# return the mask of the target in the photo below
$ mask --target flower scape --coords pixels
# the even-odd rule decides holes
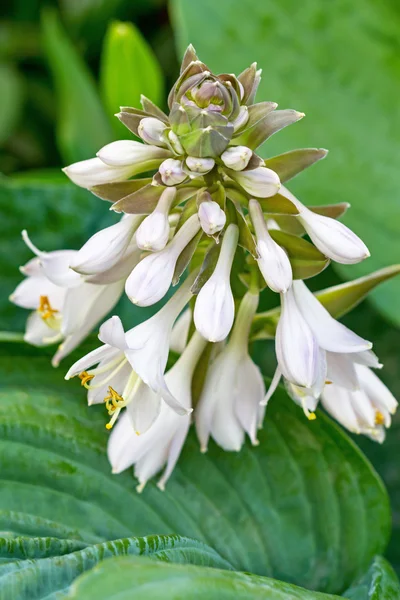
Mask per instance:
[[[94,234],[79,250],[42,251],[35,246],[25,230],[22,237],[35,256],[21,270],[25,278],[12,294],[11,302],[32,311],[27,321],[25,341],[40,346],[61,342],[52,362],[55,367],[111,312],[124,291],[132,303],[142,308],[158,303],[173,287],[173,293],[156,314],[127,332],[117,315],[100,324],[100,346],[76,362],[67,372],[66,379],[77,377],[88,392],[89,405],[104,403],[110,418],[108,452],[113,473],[118,473],[133,465],[140,492],[150,478],[163,471],[157,485],[163,489],[179,457],[191,424],[195,427],[201,451],[206,452],[210,437],[226,451],[239,451],[247,435],[254,446],[270,398],[282,379],[291,398],[302,407],[307,418],[314,421],[318,402],[348,430],[382,442],[398,402],[373,371],[382,367],[369,342],[335,320],[356,302],[334,315],[331,299],[352,283],[313,294],[304,281],[324,270],[330,261],[354,265],[370,256],[366,245],[338,219],[349,208],[347,204],[306,207],[283,184],[328,154],[324,149],[299,149],[264,160],[256,152],[273,134],[305,117],[295,110],[277,110],[277,104],[269,101],[254,102],[262,71],[254,64],[238,75],[213,75],[190,45],[182,61],[181,72],[168,97],[169,115],[142,96],[142,109],[123,107],[116,116],[136,138],[113,142],[100,149],[96,157],[67,166],[63,171],[75,183],[111,204],[111,210],[121,214],[120,221]],[[277,367],[269,389],[248,351],[251,339],[274,339]],[[266,286],[280,298],[280,307],[258,314],[259,295]],[[180,355],[169,371],[166,364],[171,350]]]

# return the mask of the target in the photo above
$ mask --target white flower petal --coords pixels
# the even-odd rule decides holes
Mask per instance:
[[[100,328],[98,337],[100,341],[113,347],[123,350],[127,349],[127,345],[125,337],[125,332],[121,320],[118,316],[113,316],[102,324]]]
[[[386,386],[368,367],[361,365],[356,365],[356,369],[359,379],[361,387],[371,400],[376,407],[385,408],[392,414],[394,414],[398,406],[398,402]]]
[[[192,318],[192,312],[190,308],[188,308],[179,316],[174,325],[171,332],[170,339],[170,349],[174,352],[181,354],[186,346],[188,338],[189,330]]]
[[[160,396],[145,384],[142,381],[131,402],[127,405],[127,412],[131,420],[133,428],[137,435],[141,435],[147,432],[154,423],[160,414],[162,401]]]
[[[297,305],[303,317],[307,322],[317,340],[320,347],[330,352],[351,353],[364,351],[369,349],[373,346],[369,341],[365,340],[334,319],[322,305],[302,281],[297,280],[293,282],[293,289]]]
[[[134,174],[136,169],[135,165],[122,166],[111,166],[106,164],[98,157],[74,163],[63,169],[64,172],[72,182],[81,187],[88,188],[103,184],[126,180]]]
[[[350,390],[356,390],[360,388],[355,366],[355,365],[352,359],[352,354],[344,354],[327,352],[327,363],[328,367],[327,372],[327,378],[330,382]]]
[[[28,317],[26,325],[26,330],[24,336],[24,341],[32,345],[40,347],[41,346],[46,346],[56,342],[58,338],[58,332],[48,326],[36,311],[34,311]]]
[[[97,155],[102,162],[113,167],[125,167],[136,166],[154,160],[162,160],[171,154],[167,150],[154,146],[144,144],[131,140],[120,140],[111,143],[103,147],[97,154]]]
[[[93,366],[102,362],[107,362],[112,360],[121,352],[117,349],[114,349],[107,345],[102,345],[89,353],[77,361],[71,366],[66,375],[65,378],[67,380],[77,375]]]
[[[251,149],[245,146],[233,146],[228,148],[221,154],[221,159],[225,166],[236,171],[241,171],[246,168],[251,158],[253,153]]]
[[[211,200],[209,201],[205,201],[200,203],[198,210],[198,214],[203,231],[208,235],[212,236],[222,230],[225,225],[226,221],[226,216],[224,211],[222,210],[217,202]]]
[[[279,190],[281,186],[279,176],[273,171],[265,167],[258,167],[258,168],[246,171],[238,171],[228,170],[228,175],[243,187],[249,194],[258,198],[264,198],[274,196]]]

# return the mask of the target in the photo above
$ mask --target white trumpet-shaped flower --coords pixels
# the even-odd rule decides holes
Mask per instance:
[[[368,249],[362,240],[344,224],[332,218],[317,214],[306,207],[292,194],[288,190],[284,188],[283,193],[295,206],[299,213],[297,217],[301,223],[314,244],[322,253],[333,261],[344,264],[355,264],[369,257],[370,253]]]
[[[382,443],[385,438],[385,429],[391,426],[391,417],[396,411],[398,404],[396,400],[388,389],[369,367],[361,364],[354,364],[359,385],[357,390],[351,390],[336,384],[326,385],[323,391],[321,400],[324,407],[336,420],[353,433],[366,435],[375,441]]]
[[[257,242],[256,248],[258,255],[257,262],[260,270],[269,288],[276,292],[285,293],[290,287],[292,283],[292,270],[290,262],[285,250],[278,245],[272,238],[270,234],[260,205],[258,201],[251,199],[249,202],[249,210],[251,218],[255,231]]]
[[[217,202],[210,200],[206,200],[201,202],[198,209],[198,214],[203,231],[208,235],[212,236],[221,231],[225,225],[226,221],[226,215]]]
[[[168,219],[169,211],[176,195],[176,188],[172,187],[164,190],[153,212],[145,218],[139,227],[136,233],[136,240],[138,247],[144,250],[157,251],[163,250],[168,241],[170,230],[169,220]]]
[[[194,310],[194,320],[196,328],[207,340],[214,342],[221,341],[227,337],[232,327],[234,316],[234,301],[230,283],[230,273],[238,241],[239,232],[237,225],[230,224],[227,229],[222,240],[221,249],[217,264],[211,276],[201,289],[197,297]]]
[[[121,140],[109,144],[105,146],[97,153],[97,157],[71,164],[63,169],[64,173],[77,185],[85,188],[90,188],[102,184],[126,180],[136,174],[158,167],[171,153],[166,149],[155,146],[151,146],[134,141],[128,140]]]
[[[203,389],[195,413],[195,424],[202,451],[206,451],[210,435],[224,450],[239,451],[244,441],[245,432],[249,435],[252,443],[257,444],[256,432],[263,415],[263,410],[260,404],[265,396],[265,387],[261,373],[250,357],[248,351],[248,343],[250,327],[258,305],[258,295],[248,292],[242,299],[229,341],[211,364],[208,371]]]
[[[192,311],[190,308],[186,308],[181,314],[176,321],[172,329],[170,337],[170,350],[180,354],[182,353],[187,343],[190,327],[192,320]]]
[[[251,195],[257,198],[264,198],[274,196],[279,190],[281,186],[279,176],[271,169],[264,167],[258,167],[254,169],[245,171],[226,170],[229,176],[233,179]]]
[[[179,256],[184,249],[198,232],[200,228],[199,220],[197,215],[192,215],[183,225],[163,250],[148,255],[140,261],[127,279],[125,289],[128,296],[133,303],[142,306],[148,306],[155,303],[165,296],[172,282],[175,266]]]
[[[173,186],[177,185],[181,183],[187,178],[187,174],[185,172],[182,167],[182,162],[176,159],[168,158],[160,165],[159,170],[160,175],[162,180],[164,184],[169,186]]]
[[[93,275],[105,272],[114,267],[123,257],[131,242],[135,232],[144,217],[140,215],[124,215],[119,222],[106,228],[101,230],[92,236],[74,256],[70,263],[71,269],[83,275]]]
[[[21,268],[22,272],[28,276],[19,285],[9,299],[16,305],[33,310],[27,321],[25,340],[29,343],[38,346],[48,345],[58,342],[62,342],[53,358],[52,363],[55,367],[66,356],[80,344],[100,320],[112,309],[119,299],[123,290],[123,280],[109,284],[97,285],[85,281],[82,277],[71,271],[78,280],[74,279],[74,286],[66,287],[70,284],[68,263],[76,255],[76,251],[58,251],[53,253],[42,253],[34,247],[39,255],[25,266]],[[58,266],[57,281],[64,281],[68,284],[64,287],[54,283],[48,275],[48,271],[53,276],[54,263]],[[64,260],[63,252],[68,260]]]
[[[241,171],[246,168],[251,158],[253,153],[251,149],[245,146],[234,146],[228,148],[221,154],[221,159],[226,167],[235,171]]]
[[[162,468],[166,466],[158,485],[162,491],[172,473],[180,454],[190,426],[191,394],[191,383],[194,370],[199,358],[205,347],[206,342],[199,333],[195,332],[178,361],[166,376],[168,386],[179,401],[187,410],[187,414],[183,416],[177,414],[166,403],[161,403],[160,413],[150,428],[144,434],[136,435],[129,414],[124,414],[117,424],[109,439],[108,448],[108,457],[111,464],[113,473],[119,473],[134,464],[134,472],[139,481],[138,492],[142,491],[147,481],[159,472]],[[140,391],[134,399],[136,403]]]

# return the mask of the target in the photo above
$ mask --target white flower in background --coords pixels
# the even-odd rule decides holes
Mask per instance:
[[[303,226],[312,241],[319,250],[327,257],[336,262],[344,264],[355,264],[369,257],[370,253],[363,241],[345,225],[335,219],[317,214],[306,207],[287,189],[283,188],[282,192],[295,206],[299,212],[297,217]]]
[[[391,417],[396,411],[398,404],[396,400],[388,389],[378,377],[366,365],[356,364],[355,367],[360,389],[350,390],[335,384],[326,385],[323,391],[321,400],[324,407],[336,420],[353,433],[366,435],[375,441],[382,443],[385,438],[385,429],[391,426]]]
[[[226,215],[217,202],[213,201],[210,196],[210,200],[205,200],[200,203],[198,210],[198,214],[201,226],[203,230],[207,235],[212,236],[221,231],[225,225],[226,221]]]
[[[201,289],[197,297],[194,310],[194,320],[196,328],[207,340],[214,342],[221,341],[226,338],[232,327],[235,309],[233,296],[230,284],[230,273],[238,241],[239,232],[237,225],[231,224],[227,229],[222,240],[221,249],[217,264],[212,275]]]
[[[225,450],[234,451],[239,451],[244,441],[245,433],[249,435],[252,443],[257,445],[256,433],[264,412],[260,404],[265,396],[265,388],[262,375],[259,369],[252,360],[248,352],[248,344],[250,327],[258,306],[258,294],[247,292],[241,302],[229,341],[211,364],[207,373],[205,383],[195,413],[195,421],[197,434],[200,442],[202,453],[207,450],[208,441],[210,436]]]
[[[94,275],[105,272],[114,267],[123,257],[129,246],[138,227],[143,219],[143,215],[124,215],[119,222],[106,228],[101,230],[92,236],[74,256],[70,263],[71,269],[83,275]]]
[[[200,229],[200,223],[197,215],[192,215],[183,225],[163,250],[150,254],[143,258],[133,270],[126,282],[125,290],[131,302],[140,306],[148,306],[155,303],[165,296],[172,282],[175,266],[179,256],[184,249]]]
[[[169,186],[173,186],[177,185],[181,183],[187,178],[187,174],[185,172],[182,167],[182,162],[179,160],[168,158],[160,165],[159,170],[160,175],[162,180],[164,184]]]
[[[168,150],[155,146],[151,146],[134,141],[128,140],[122,140],[113,142],[105,146],[97,153],[97,157],[72,164],[62,170],[76,185],[86,188],[90,188],[102,184],[126,180],[136,174],[158,167],[164,159],[168,158],[171,154]]]
[[[166,129],[166,125],[161,121],[153,117],[144,117],[140,122],[138,128],[138,132],[141,138],[148,144],[162,147],[166,147],[166,143],[164,138],[164,134]]]
[[[281,186],[279,176],[271,169],[264,167],[259,167],[246,171],[241,171],[227,170],[229,176],[242,186],[251,196],[255,196],[257,198],[264,198],[274,196],[279,190]]]
[[[136,243],[140,249],[152,251],[159,251],[165,248],[168,241],[170,231],[170,227],[168,217],[171,206],[176,196],[176,188],[172,187],[164,190],[162,193],[154,211],[143,220],[136,233]]]
[[[77,252],[68,250],[45,253],[38,250],[30,241],[25,231],[24,238],[30,248],[39,255],[20,270],[28,277],[19,285],[9,299],[16,305],[33,310],[27,322],[25,340],[33,345],[42,346],[62,342],[52,360],[53,366],[58,366],[59,362],[81,343],[100,320],[115,306],[123,291],[124,280],[110,284],[100,285],[88,283],[80,276],[69,269],[69,262],[76,256]]]
[[[290,287],[292,283],[292,270],[290,262],[285,250],[274,241],[269,233],[267,225],[260,205],[257,200],[251,199],[249,202],[249,211],[255,231],[257,242],[256,248],[259,256],[257,260],[258,266],[269,288],[276,292],[285,293]]]
[[[221,154],[221,159],[225,166],[235,171],[241,171],[246,168],[251,158],[253,153],[251,149],[244,146],[234,146],[229,148]]]
[[[186,346],[188,338],[190,327],[192,320],[192,311],[190,308],[186,308],[181,314],[176,321],[172,329],[170,337],[170,350],[175,352],[181,354]]]
[[[134,472],[139,481],[137,490],[141,493],[147,481],[161,470],[166,465],[164,472],[158,483],[159,488],[163,490],[175,466],[180,454],[190,426],[190,413],[182,416],[173,411],[167,404],[161,403],[160,413],[150,428],[144,434],[136,435],[129,414],[123,415],[111,434],[108,445],[108,457],[111,464],[113,473],[119,473],[134,464]],[[189,412],[191,408],[191,383],[194,370],[199,358],[205,347],[206,342],[199,333],[195,332],[182,355],[166,376],[168,386],[179,401]]]

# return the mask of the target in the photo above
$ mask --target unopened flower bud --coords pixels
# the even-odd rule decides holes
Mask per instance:
[[[144,117],[140,122],[138,128],[138,132],[141,138],[148,144],[165,147],[165,142],[163,136],[166,126],[163,122],[153,117]]]
[[[180,155],[184,154],[184,150],[180,142],[178,135],[171,130],[168,134],[168,138],[172,148],[173,149],[175,153]]]
[[[183,170],[181,161],[174,159],[169,158],[162,163],[159,168],[160,175],[162,180],[165,185],[173,186],[181,183],[187,178],[187,174]]]
[[[285,250],[274,241],[269,233],[260,204],[252,198],[249,203],[249,210],[252,222],[255,230],[257,241],[257,250],[259,257],[257,261],[260,270],[269,288],[276,292],[286,293],[292,283],[292,270],[290,262]]]
[[[238,241],[239,233],[237,225],[231,224],[227,229],[223,238],[221,249],[217,264],[213,273],[200,291],[197,297],[194,312],[194,320],[196,328],[208,341],[216,342],[224,340],[228,335],[232,327],[234,319],[234,300],[230,285],[230,273]]]
[[[159,301],[167,293],[172,281],[176,263],[179,256],[184,249],[200,229],[200,224],[197,215],[192,215],[184,224],[169,243],[163,250],[148,255],[140,261],[133,270],[126,282],[125,290],[131,301],[139,306],[149,306]]]
[[[229,148],[220,156],[225,166],[236,171],[241,171],[246,168],[251,158],[252,154],[252,150],[244,146],[234,146]]]
[[[200,158],[189,156],[186,159],[186,164],[189,169],[195,173],[207,173],[212,170],[215,164],[214,159],[210,158]]]
[[[239,171],[229,170],[228,175],[243,187],[244,190],[253,196],[260,198],[264,198],[274,196],[279,190],[281,186],[279,176],[271,169],[264,167],[259,167],[255,169],[247,171]]]
[[[222,230],[226,222],[226,215],[217,202],[211,200],[207,200],[200,203],[198,210],[198,214],[203,231],[208,235],[212,236]]]
[[[147,145],[131,140],[119,140],[111,143],[103,147],[96,155],[106,164],[112,166],[129,166],[135,164],[141,164],[152,160],[164,158],[171,154],[166,149],[160,148],[153,145]]]
[[[232,122],[234,128],[234,132],[235,132],[244,126],[247,122],[249,118],[248,107],[244,105],[240,107],[239,113],[235,120],[233,121]]]
[[[146,217],[139,227],[136,233],[136,242],[139,248],[144,250],[159,251],[165,247],[168,241],[170,229],[168,216],[171,205],[176,195],[176,188],[172,187],[166,189],[161,195],[156,207],[152,213]]]

